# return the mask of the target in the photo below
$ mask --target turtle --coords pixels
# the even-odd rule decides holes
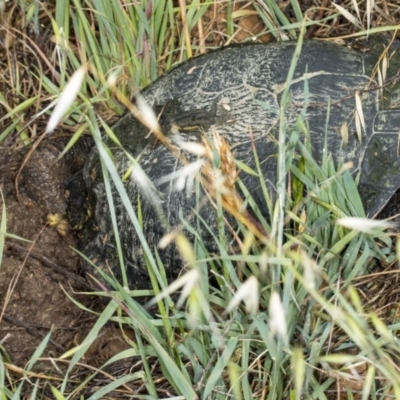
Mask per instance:
[[[282,96],[285,89],[289,84],[289,99],[284,109],[287,131],[295,129],[299,114],[303,113],[315,159],[320,162],[325,151],[331,153],[338,164],[352,163],[351,173],[359,178],[359,192],[368,217],[376,216],[400,186],[399,131],[400,127],[399,50],[396,43],[389,49],[381,40],[364,44],[362,50],[320,40],[309,40],[303,42],[292,80],[288,83],[287,78],[298,43],[290,41],[266,44],[252,43],[228,46],[188,60],[170,70],[140,92],[140,99],[160,115],[160,125],[172,145],[179,147],[183,143],[193,143],[209,137],[216,131],[228,143],[236,159],[256,172],[255,147],[264,181],[273,200],[276,192],[277,173],[278,135]],[[115,144],[109,137],[104,138],[113,155],[113,161],[119,175],[124,176],[132,164],[127,152],[135,158],[153,185],[152,190],[158,195],[152,200],[143,196],[143,190],[135,179],[129,178],[123,182],[134,210],[138,211],[139,202],[142,221],[142,230],[150,249],[155,249],[164,235],[170,230],[187,222],[186,233],[190,240],[200,235],[206,246],[213,246],[212,230],[217,231],[217,216],[215,208],[209,204],[197,211],[197,220],[193,222],[193,214],[197,204],[195,188],[176,188],[170,177],[182,167],[182,163],[166,144],[155,141],[148,129],[142,124],[128,111],[111,127],[120,144]],[[82,236],[81,249],[88,258],[101,267],[109,268],[121,279],[112,221],[99,159],[99,149],[95,146],[89,154],[82,172],[91,222],[86,224],[86,232]],[[134,228],[116,187],[112,186],[116,220],[130,289],[149,287],[147,270],[139,234]],[[240,178],[266,219],[270,216],[259,177],[242,169]],[[184,265],[174,243],[163,249],[157,249],[170,278],[176,277]],[[390,67],[386,71],[382,61],[382,54],[386,54]],[[191,162],[197,158],[181,149]],[[162,211],[165,221],[161,222],[158,210]],[[299,140],[304,141],[306,136],[300,131]]]

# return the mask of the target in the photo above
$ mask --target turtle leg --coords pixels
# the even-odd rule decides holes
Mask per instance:
[[[83,178],[82,171],[79,171],[74,174],[68,178],[68,179],[65,183],[65,190],[67,202],[67,216],[71,226],[73,230],[80,230],[85,222],[87,221],[88,217],[85,206],[87,194],[85,183]]]

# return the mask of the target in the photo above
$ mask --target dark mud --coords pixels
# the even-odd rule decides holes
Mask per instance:
[[[100,309],[104,306],[94,297],[82,292],[90,292],[90,287],[81,273],[79,258],[73,250],[76,246],[74,235],[63,220],[62,225],[50,226],[48,219],[50,214],[57,214],[64,219],[66,215],[66,194],[64,188],[65,182],[69,176],[82,166],[83,157],[74,157],[73,164],[69,157],[57,162],[60,149],[50,141],[38,147],[31,155],[18,180],[18,195],[15,186],[15,177],[26,154],[15,150],[0,148],[0,187],[4,197],[4,203],[0,207],[2,211],[5,204],[7,237],[0,272],[0,342],[4,346],[7,362],[23,368],[45,335],[52,329],[51,340],[43,356],[58,356],[79,343],[85,336],[95,321],[94,317],[80,309],[67,298],[67,293],[90,309]],[[107,327],[88,353],[86,361],[98,365],[127,346],[113,327]],[[17,236],[22,239],[14,239],[11,235]]]

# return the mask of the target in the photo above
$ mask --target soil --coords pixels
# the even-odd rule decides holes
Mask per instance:
[[[15,179],[17,172],[26,156],[26,152],[0,148],[0,188],[4,197],[0,211],[6,213],[6,239],[0,273],[0,343],[3,347],[3,360],[23,369],[45,335],[52,330],[50,342],[42,357],[58,356],[81,342],[95,321],[95,317],[83,311],[68,298],[67,294],[90,309],[100,309],[105,306],[96,298],[87,294],[90,287],[81,273],[79,266],[79,258],[73,249],[76,245],[75,238],[64,220],[56,226],[50,226],[48,218],[49,214],[56,214],[60,217],[66,217],[66,200],[64,186],[66,179],[82,166],[82,158],[74,157],[75,162],[71,163],[68,158],[57,161],[57,157],[60,152],[59,148],[50,141],[34,150],[22,171],[18,180],[18,194],[15,188]],[[128,347],[115,327],[109,326],[104,328],[98,339],[86,355],[85,361],[95,366],[99,366],[110,357]],[[1,215],[0,221],[4,221]]]

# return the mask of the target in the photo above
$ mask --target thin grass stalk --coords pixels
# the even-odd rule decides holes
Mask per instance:
[[[290,25],[290,21],[284,13],[279,7],[275,0],[265,0],[270,10],[270,14],[272,17],[275,24],[275,30],[278,32],[275,32],[276,37],[287,39],[290,37],[293,39],[297,38],[296,31],[292,28],[293,29],[288,28]],[[284,31],[289,31],[289,37]],[[277,34],[279,31],[279,37]]]
[[[104,162],[124,205],[127,210],[130,219],[137,233],[142,246],[143,246],[144,253],[154,267],[154,271],[155,270],[160,283],[162,283],[162,279],[157,271],[156,264],[154,257],[150,248],[143,234],[143,232],[136,215],[132,205],[126,192],[125,188],[111,159],[105,148],[103,143],[101,141],[99,132],[94,135],[95,142],[98,147],[99,153],[103,163]]]
[[[114,301],[110,301],[86,337],[82,345],[78,347],[73,355],[70,363],[64,377],[60,390],[62,394],[64,394],[68,383],[69,376],[71,372],[75,366],[83,356],[87,350],[97,337],[98,337],[100,329],[106,324],[114,313],[118,306]]]
[[[318,304],[322,305],[331,316],[336,323],[340,326],[359,347],[366,357],[370,358],[374,365],[378,367],[385,376],[391,379],[392,384],[396,384],[393,378],[397,374],[387,362],[385,353],[377,343],[373,332],[366,327],[364,317],[349,304],[339,290],[332,288],[332,290],[338,298],[338,304],[332,304],[322,297],[319,293],[312,289],[299,273],[294,270],[294,273],[301,284],[308,288],[309,293],[316,299]],[[335,363],[339,360],[333,355],[319,357],[320,361],[325,361]],[[343,310],[338,313],[339,307],[343,307]],[[345,314],[345,309],[350,314]]]
[[[110,393],[115,393],[115,390],[125,385],[130,382],[137,380],[142,380],[143,378],[141,372],[135,372],[135,373],[123,375],[123,376],[113,380],[109,383],[107,385],[103,386],[91,395],[87,400],[97,400],[103,398]],[[151,396],[153,396],[153,398],[157,398],[157,393],[154,394],[149,390]]]
[[[170,67],[172,62],[173,48],[174,44],[173,37],[174,16],[172,0],[162,0],[153,3],[154,10],[152,14],[152,36],[155,44],[156,60],[155,67],[159,66],[158,65],[161,60],[165,63],[167,71]],[[156,73],[158,76],[158,69],[156,68]],[[165,52],[168,48],[168,54]]]
[[[250,367],[250,355],[251,349],[249,341],[243,340],[241,350],[241,364],[240,389],[239,393],[244,395],[244,400],[250,400],[252,391],[251,388],[251,384],[249,381],[249,377],[247,372]]]
[[[292,6],[294,13],[298,22],[303,22],[303,16],[300,5],[298,0],[290,0],[290,2]]]
[[[303,24],[289,70],[284,91],[281,99],[279,115],[280,120],[279,125],[279,134],[278,141],[279,145],[278,160],[277,199],[276,212],[274,215],[274,221],[271,236],[275,237],[274,232],[276,232],[276,253],[278,258],[282,257],[284,233],[286,194],[286,177],[287,173],[286,166],[286,137],[287,131],[286,116],[286,112],[289,102],[290,85],[294,75],[298,59],[300,55],[305,29],[305,25]],[[283,379],[281,367],[284,361],[283,350],[284,343],[283,338],[278,337],[276,344],[276,357],[271,376],[271,382],[275,382],[271,389],[267,398],[273,400],[282,396],[283,392]],[[288,312],[292,294],[292,278],[290,270],[286,270],[284,279],[283,296],[283,303]],[[279,289],[282,272],[281,266],[278,265],[274,271],[273,282]]]
[[[248,171],[249,173],[253,173],[258,176],[264,199],[267,207],[268,215],[273,217],[273,204],[270,193],[263,175],[260,161],[258,156],[256,147],[252,140],[252,151],[256,167],[256,172]],[[267,234],[271,234],[271,227],[269,222],[265,219],[264,214],[253,200],[247,189],[239,177],[238,184],[240,189],[249,203],[258,221],[260,221]],[[246,166],[242,164],[239,164],[240,168],[246,171]]]
[[[1,211],[0,228],[0,271],[1,269],[2,263],[2,259],[4,251],[5,239],[7,231],[6,232],[7,226],[7,219],[6,206],[4,197],[3,192],[0,187],[0,192],[1,204],[0,204],[2,212]]]
[[[179,0],[179,4],[181,17],[183,28],[184,38],[184,42],[186,50],[186,54],[187,58],[191,58],[193,54],[192,51],[192,47],[190,37],[190,32],[187,19],[186,4],[186,0]]]
[[[285,152],[286,146],[286,136],[287,132],[286,115],[286,110],[288,105],[289,99],[290,84],[294,75],[297,62],[300,55],[304,31],[304,26],[298,41],[290,68],[287,76],[285,88],[282,95],[279,113],[279,131],[278,144],[279,148],[278,159],[278,166],[277,193],[278,197],[277,202],[278,206],[275,220],[276,225],[273,228],[272,235],[274,238],[276,233],[277,241],[276,247],[278,256],[279,258],[282,254],[284,221],[285,221],[284,211],[286,194],[286,156]],[[278,270],[275,282],[278,282],[280,278],[280,271]]]
[[[229,1],[226,6],[226,32],[228,37],[232,37],[234,32],[234,22],[232,17],[233,9],[232,5]]]
[[[110,208],[110,214],[113,228],[114,236],[114,240],[116,247],[117,252],[119,261],[122,280],[122,285],[126,288],[128,288],[128,281],[126,273],[126,267],[119,233],[118,229],[118,225],[116,217],[116,210],[114,206],[113,196],[107,168],[104,163],[102,159],[100,159],[105,188],[107,196],[107,200]]]
[[[143,362],[143,367],[144,367],[146,387],[150,395],[154,397],[157,397],[157,392],[154,380],[153,379],[150,366],[148,361],[147,352],[143,343],[142,338],[136,328],[135,331],[135,338],[139,353]]]
[[[62,44],[65,39],[70,37],[70,0],[62,0],[55,3],[56,7],[55,14],[55,26],[53,22],[53,28],[60,38]],[[60,84],[64,83],[66,79],[67,68],[66,67],[66,58],[62,57],[57,60],[58,67],[60,72]]]

